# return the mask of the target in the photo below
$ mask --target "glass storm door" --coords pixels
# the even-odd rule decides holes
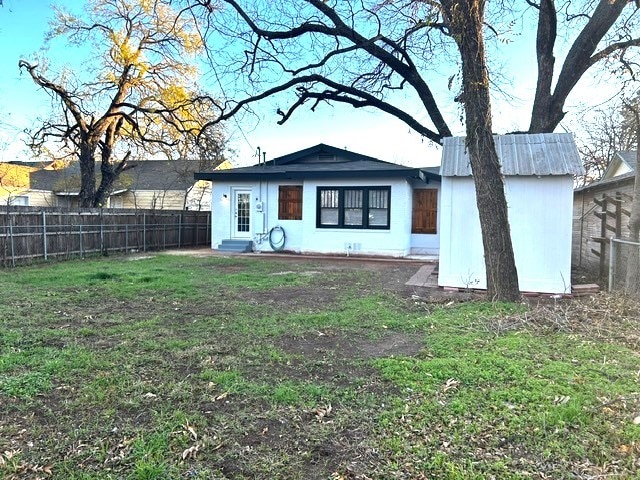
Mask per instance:
[[[251,191],[247,190],[234,190],[234,216],[233,220],[234,224],[234,238],[251,238],[250,225],[250,220],[251,210],[250,205]]]

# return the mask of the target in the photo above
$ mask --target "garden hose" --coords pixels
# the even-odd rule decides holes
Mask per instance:
[[[275,251],[280,251],[284,249],[286,238],[284,230],[281,226],[278,225],[274,227],[269,231],[269,243],[271,247]]]

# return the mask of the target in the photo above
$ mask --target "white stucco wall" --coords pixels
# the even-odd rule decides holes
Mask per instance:
[[[505,181],[505,192],[509,209],[509,219],[520,290],[525,291],[557,293],[571,293],[571,261],[572,205],[573,182],[571,176],[558,176],[532,177],[508,176]],[[472,177],[442,177],[441,201],[439,286],[486,288],[486,278],[482,240]]]
[[[222,240],[233,238],[232,212],[233,188],[251,188],[252,198],[251,238],[257,251],[271,251],[267,236],[270,229],[279,224],[284,230],[286,235],[285,250],[303,253],[324,253],[358,255],[406,256],[411,253],[413,247],[420,248],[422,253],[437,253],[438,235],[411,235],[412,186],[404,179],[384,180],[307,180],[303,182],[272,181],[259,184],[247,182],[230,183],[214,182],[211,199],[212,211],[212,247],[216,248]],[[317,189],[321,186],[347,187],[352,186],[391,186],[390,223],[390,230],[316,228],[316,201]],[[303,211],[302,220],[278,220],[278,185],[299,185],[303,184]],[[256,202],[263,202],[263,215],[255,211]],[[223,195],[227,195],[227,200],[223,199]]]

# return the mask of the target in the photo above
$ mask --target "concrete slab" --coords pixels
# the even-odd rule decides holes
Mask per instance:
[[[406,283],[406,285],[413,286],[432,286],[437,285],[437,278],[435,283],[431,277],[437,265],[435,264],[428,264],[422,266]]]

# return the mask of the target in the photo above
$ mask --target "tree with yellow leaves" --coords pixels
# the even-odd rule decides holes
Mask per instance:
[[[91,46],[94,53],[86,76],[65,72],[51,78],[37,63],[20,59],[19,68],[24,71],[60,105],[60,112],[31,133],[31,146],[36,153],[58,141],[60,155],[77,158],[81,171],[80,206],[97,207],[105,203],[118,176],[128,168],[127,160],[132,156],[145,157],[160,155],[170,158],[196,153],[194,138],[203,137],[216,139],[212,148],[224,149],[224,135],[220,127],[203,132],[203,125],[212,119],[213,104],[211,98],[198,95],[196,59],[204,47],[192,17],[174,9],[167,0],[93,0],[86,3],[84,14],[78,17],[64,10],[57,10],[48,38],[66,37],[72,46]],[[100,178],[96,173],[96,161],[100,166]]]

